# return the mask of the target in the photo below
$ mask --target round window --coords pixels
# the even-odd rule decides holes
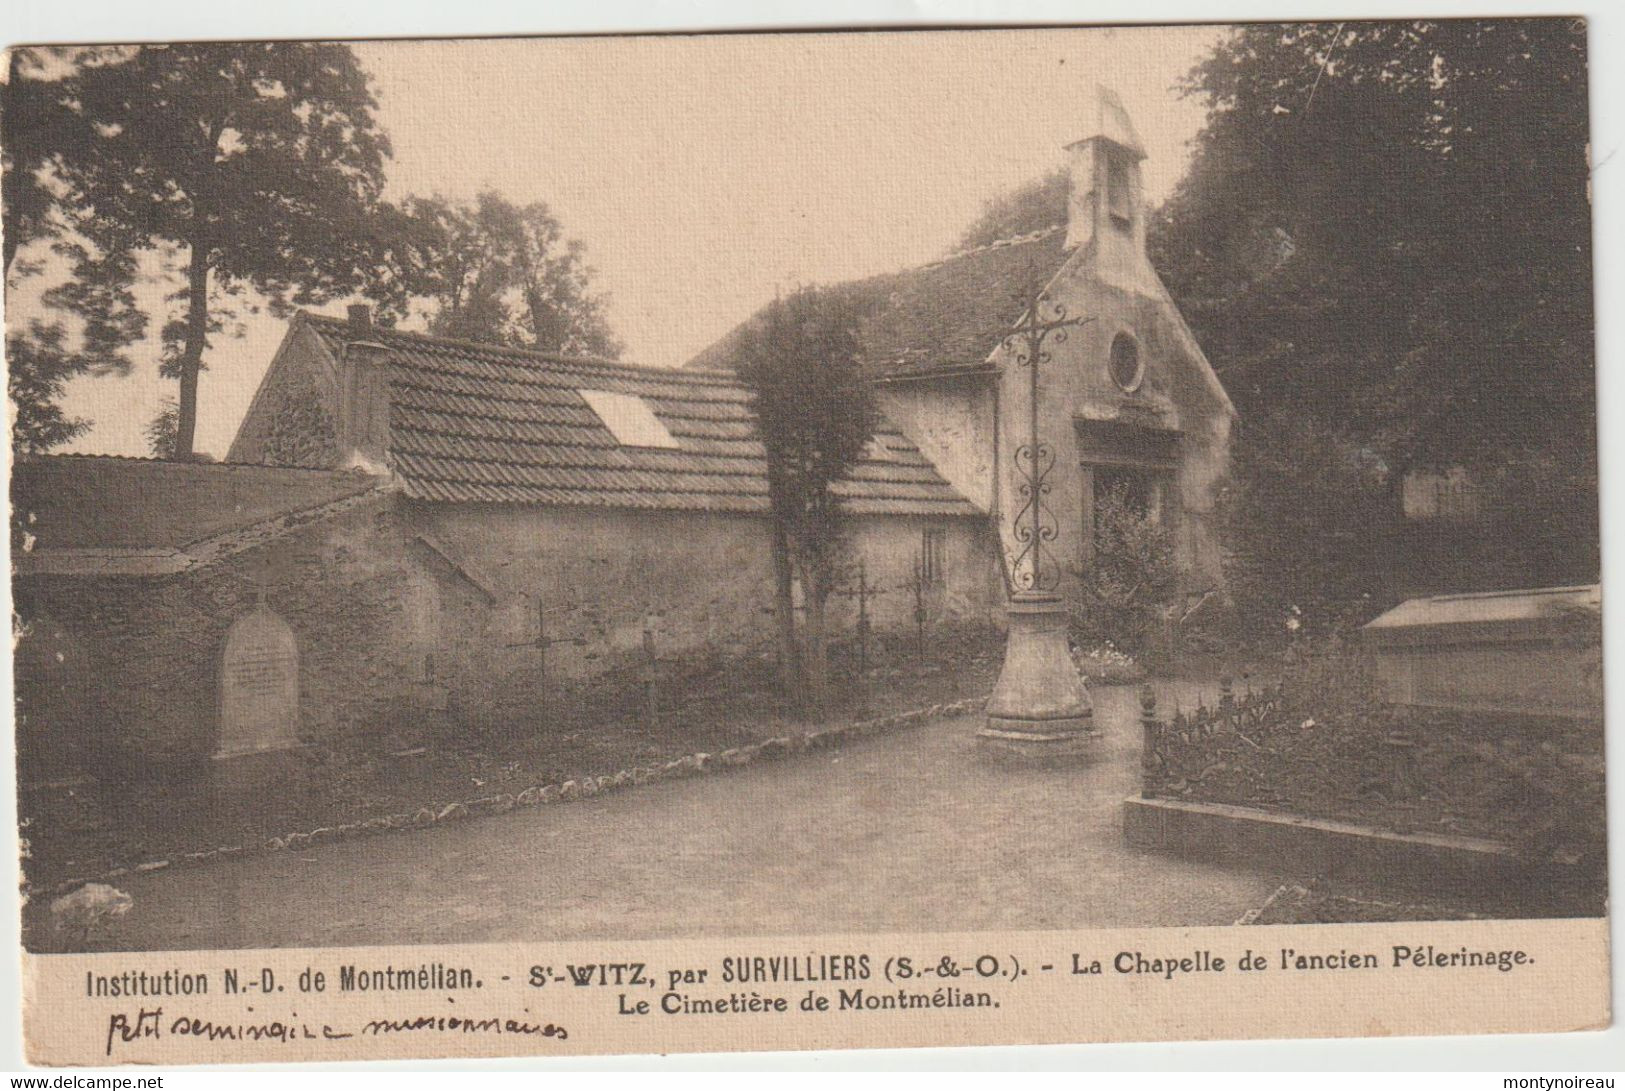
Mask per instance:
[[[1133,392],[1139,388],[1144,376],[1143,366],[1140,359],[1138,344],[1132,336],[1126,333],[1120,333],[1113,340],[1110,348],[1109,365],[1109,373],[1114,382],[1126,392]]]

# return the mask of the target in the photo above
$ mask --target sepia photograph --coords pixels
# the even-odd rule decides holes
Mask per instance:
[[[1333,971],[1365,990],[1511,990],[1530,973],[1581,975],[1562,1015],[1538,994],[1501,1031],[1608,1025],[1607,842],[1587,22],[1573,17],[472,39],[14,45],[7,53],[1,124],[13,667],[25,1003],[86,1005],[88,1030],[41,1063],[126,1063],[207,1033],[182,1004],[300,991],[330,1004],[390,997],[397,1032],[434,998],[563,994],[693,1034],[687,1014],[765,1021],[805,994],[870,1022],[932,1008],[915,1039],[954,1044],[959,1008],[1006,1008],[1053,978],[1180,983],[1267,967],[1271,989]],[[522,1052],[570,1034],[534,1003],[503,1045],[418,1036],[380,1050]],[[1569,962],[1493,930],[1508,921],[1576,936]],[[1304,1032],[1379,1033],[1326,997]],[[1235,1037],[1221,1018],[1168,1026],[1146,1037]],[[497,978],[477,945],[583,953],[523,956]],[[245,1022],[217,1060],[271,1057]],[[704,943],[690,963],[601,953]],[[1413,994],[1417,1033],[1466,1032]],[[1000,936],[1068,933],[1054,952]],[[630,1048],[570,1026],[586,1051]],[[344,1048],[386,1037],[374,1015]],[[989,1013],[988,1040],[1026,1040]],[[953,950],[898,939],[954,933]]]

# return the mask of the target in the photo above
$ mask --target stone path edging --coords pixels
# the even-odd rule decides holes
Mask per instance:
[[[1282,897],[1290,892],[1308,892],[1301,886],[1294,883],[1284,883],[1279,886],[1261,903],[1249,909],[1234,922],[1234,926],[1250,926],[1255,925],[1257,920]]]
[[[516,793],[505,793],[388,815],[269,838],[259,844],[234,846],[186,853],[111,870],[97,877],[64,880],[42,889],[23,886],[24,895],[55,896],[94,882],[112,882],[129,875],[312,846],[400,830],[420,829],[448,821],[502,813],[531,806],[574,801],[653,782],[718,772],[762,759],[776,759],[812,750],[835,747],[853,740],[931,721],[977,712],[986,704],[985,696],[927,706],[874,719],[860,720],[797,735],[776,736],[748,746],[729,748],[716,753],[698,752],[658,764],[526,788]]]
[[[1178,856],[1224,864],[1264,865],[1331,878],[1367,881],[1475,884],[1517,875],[1528,868],[1510,846],[1489,840],[1432,833],[1402,834],[1363,824],[1271,812],[1243,806],[1131,796],[1123,802],[1123,832],[1129,844]]]

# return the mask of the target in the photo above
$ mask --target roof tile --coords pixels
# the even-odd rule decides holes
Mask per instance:
[[[848,298],[859,313],[859,334],[866,371],[875,378],[924,375],[981,367],[1020,317],[1031,298],[1057,274],[1066,260],[1064,229],[1059,226],[961,253],[912,269],[837,285],[831,290]],[[684,369],[726,368],[745,328],[760,319],[758,314],[688,361]]]
[[[692,370],[665,371],[452,341],[376,328],[366,336],[391,351],[391,458],[405,493],[414,498],[446,502],[561,504],[760,513],[768,509],[765,452],[755,432],[749,392],[730,375]],[[885,458],[866,457],[836,489],[856,514],[975,515],[979,512],[947,483],[919,450],[888,422],[877,433]],[[585,389],[639,395],[679,444],[676,449],[632,447],[618,443],[578,391]],[[344,321],[308,314],[301,316],[335,353],[353,335]]]

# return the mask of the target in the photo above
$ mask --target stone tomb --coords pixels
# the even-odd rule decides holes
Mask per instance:
[[[1600,717],[1602,712],[1600,585],[1441,595],[1407,600],[1364,626],[1363,643],[1372,653],[1385,698],[1397,704],[1470,711],[1493,711],[1569,717]]]
[[[231,625],[226,637],[222,658],[220,742],[215,756],[222,759],[298,746],[299,702],[298,652],[294,633],[287,623],[261,601]]]

